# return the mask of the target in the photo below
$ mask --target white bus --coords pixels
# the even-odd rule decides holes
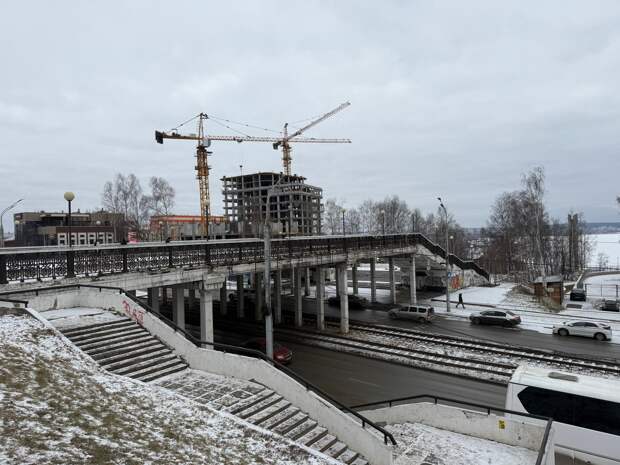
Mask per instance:
[[[563,455],[576,458],[591,464],[602,465],[620,465],[620,380],[615,380],[583,375],[570,374],[546,369],[520,366],[515,372],[509,383],[505,409],[550,417],[554,420],[555,441],[556,451]]]

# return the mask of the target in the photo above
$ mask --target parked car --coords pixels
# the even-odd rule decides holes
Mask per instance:
[[[350,294],[348,296],[348,301],[349,309],[365,309],[368,305],[368,300],[362,297],[356,295]],[[327,299],[328,304],[340,308],[340,296],[332,296]]]
[[[472,324],[485,324],[507,326],[505,327],[515,326],[521,323],[521,317],[510,311],[487,310],[489,311],[485,311],[477,312],[470,314],[469,318]]]
[[[608,311],[620,311],[620,304],[618,301],[614,300],[603,300],[601,304],[601,310]]]
[[[287,364],[291,362],[293,354],[292,350],[278,343],[274,342],[274,346],[273,351],[274,360],[282,364]],[[266,354],[266,338],[253,338],[241,344],[244,347],[250,349],[258,350]]]
[[[582,288],[573,288],[570,293],[570,300],[577,301],[586,301],[586,290]]]
[[[612,330],[610,326],[602,323],[587,321],[566,321],[553,326],[553,333],[562,336],[566,336],[570,335],[588,337],[596,339],[600,341],[610,340],[612,336]]]
[[[388,314],[391,319],[408,319],[420,322],[430,322],[435,316],[434,312],[434,308],[431,306],[407,306],[392,309],[388,311]]]

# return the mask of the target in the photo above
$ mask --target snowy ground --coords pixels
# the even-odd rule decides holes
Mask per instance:
[[[401,424],[386,425],[386,429],[392,433],[398,443],[394,465],[485,465],[527,465],[536,463],[537,452],[525,448],[506,445],[500,443],[448,431],[417,423],[405,423]]]
[[[590,261],[589,266],[595,267],[599,266],[598,259],[600,253],[605,254],[608,259],[607,265],[611,267],[616,267],[620,268],[620,233],[611,233],[609,234],[595,234],[589,235],[589,238],[593,240],[594,244],[594,248],[590,256]]]
[[[451,293],[451,301],[455,302],[458,297],[458,293],[462,293],[466,308],[457,308],[453,302],[450,314],[446,313],[445,305],[438,305],[439,301],[445,302],[445,295],[437,297],[433,303],[434,310],[445,318],[452,318],[459,319],[468,318],[471,313],[488,310],[493,307],[502,310],[509,310],[519,315],[522,319],[521,328],[548,334],[552,333],[552,325],[566,321],[583,320],[598,321],[610,325],[615,334],[610,342],[615,343],[620,343],[620,313],[596,310],[595,306],[598,299],[594,298],[585,303],[581,302],[568,302],[572,304],[581,305],[582,308],[570,308],[557,312],[553,312],[547,309],[533,296],[519,291],[514,283],[503,283],[496,287],[470,287]]]
[[[208,406],[185,399],[163,388],[112,375],[99,369],[96,364],[77,349],[67,344],[51,330],[30,317],[2,316],[0,320],[0,464],[174,464],[197,463],[222,464],[326,464],[335,462],[314,456],[306,450],[228,415],[216,412]]]
[[[612,299],[615,299],[619,297],[620,289],[620,273],[616,274],[591,276],[584,280],[584,286],[587,292],[588,300]]]

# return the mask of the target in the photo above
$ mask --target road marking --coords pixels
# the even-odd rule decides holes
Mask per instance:
[[[365,381],[360,380],[355,378],[350,377],[349,380],[352,381],[367,385],[380,388],[381,386],[377,384]]]

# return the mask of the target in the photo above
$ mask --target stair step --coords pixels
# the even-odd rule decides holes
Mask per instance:
[[[141,358],[157,354],[163,355],[165,353],[171,353],[170,349],[160,344],[152,344],[147,346],[133,346],[134,348],[129,347],[121,353],[103,358],[104,357],[98,359],[98,363],[104,368],[113,367],[113,369],[122,367],[122,364],[130,361],[127,359]]]
[[[124,353],[129,350],[135,350],[139,348],[144,348],[155,345],[159,346],[163,345],[160,341],[149,335],[138,337],[133,339],[86,350],[84,351],[95,360],[102,360]]]
[[[255,405],[249,409],[245,409],[239,416],[244,419],[246,419],[254,415],[266,412],[269,408],[280,402],[282,398],[274,393],[274,395],[269,397],[266,401]]]
[[[301,411],[286,422],[283,423],[274,430],[282,435],[286,435],[289,432],[303,423],[308,420],[309,416],[302,411]]]
[[[270,430],[274,430],[277,426],[292,418],[292,417],[300,412],[300,410],[292,405],[291,404],[288,408],[270,418],[261,425],[263,427]]]
[[[351,465],[369,465],[367,461],[361,457],[359,457],[354,460],[354,461],[349,464]]]
[[[346,464],[350,464],[354,461],[359,457],[359,453],[347,448],[347,450],[342,454],[338,457],[338,459]]]
[[[280,399],[277,403],[264,411],[254,415],[246,419],[255,425],[259,425],[289,408],[291,404],[285,399]]]
[[[129,328],[138,327],[136,323],[132,321],[126,321],[124,322],[116,323],[112,325],[99,326],[95,328],[86,329],[82,329],[79,331],[74,331],[70,333],[62,333],[73,342],[79,341],[85,338],[95,337],[97,335],[102,335],[125,330]]]
[[[340,441],[337,441],[337,442],[327,449],[324,453],[334,458],[337,458],[342,454],[348,449],[348,446]]]
[[[296,441],[300,438],[309,433],[317,427],[318,423],[310,418],[308,420],[292,430],[287,433],[287,438],[288,437],[294,441]]]
[[[315,428],[305,435],[299,438],[298,441],[309,447],[310,447],[328,433],[327,429],[319,425]]]
[[[126,333],[122,333],[114,337],[107,338],[106,340],[94,342],[94,341],[88,343],[82,344],[77,344],[77,347],[87,352],[89,352],[96,349],[108,347],[113,344],[134,340],[143,337],[148,336],[154,338],[147,332],[142,330],[134,332]]]
[[[178,365],[188,366],[178,358],[176,357],[165,363],[158,364],[147,367],[137,371],[126,373],[123,375],[136,379],[140,379],[145,378],[152,374],[166,369],[172,367]]]
[[[337,437],[336,437],[330,433],[328,433],[315,443],[312,447],[314,449],[318,450],[322,452],[330,447],[338,441]]]
[[[126,318],[121,317],[121,318],[111,320],[108,322],[95,323],[93,324],[70,328],[65,330],[60,330],[65,336],[69,337],[69,335],[75,334],[83,331],[101,327],[105,326],[109,326],[116,325],[129,322],[133,322],[133,320]]]
[[[255,405],[264,401],[276,393],[268,389],[265,389],[258,394],[252,397],[248,398],[248,400],[240,405],[236,405],[229,412],[236,415],[245,410]]]
[[[108,342],[106,341],[116,340],[122,337],[141,334],[148,334],[148,332],[142,328],[137,327],[122,331],[118,331],[105,335],[77,341],[71,341],[80,348],[90,346],[94,344]]]
[[[166,376],[186,370],[189,365],[182,363],[162,370],[151,374],[142,376],[138,378],[134,378],[146,383],[147,382],[153,381]]]
[[[141,361],[135,360],[135,363],[131,363],[123,367],[113,369],[108,367],[107,370],[112,372],[116,374],[123,375],[131,376],[132,373],[151,367],[155,365],[161,365],[173,360],[179,360],[177,356],[171,353],[168,353],[163,355]]]

